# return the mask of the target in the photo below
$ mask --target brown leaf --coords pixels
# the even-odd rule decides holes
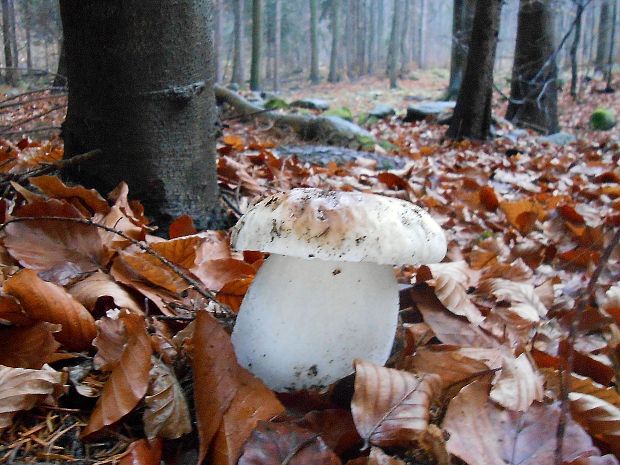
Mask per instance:
[[[144,428],[147,438],[152,439],[156,437],[167,439],[176,439],[192,431],[191,419],[187,403],[181,387],[175,375],[168,366],[152,356],[152,366],[150,374],[150,384],[145,399],[145,408],[143,416]]]
[[[117,308],[126,308],[135,313],[142,313],[142,306],[122,287],[109,275],[98,270],[96,273],[74,284],[68,288],[68,292],[78,301],[88,309],[93,311],[99,298],[111,296]]]
[[[59,389],[63,382],[63,374],[50,368],[38,370],[0,366],[0,430],[11,425],[13,415],[19,411],[31,409],[38,403]]]
[[[25,327],[0,328],[0,365],[33,369],[40,369],[49,359],[50,355],[54,353],[60,345],[54,337],[54,334],[60,330],[61,326],[44,322],[38,322],[31,326]]]
[[[217,298],[220,303],[229,306],[234,311],[239,311],[243,298],[247,292],[253,280],[253,277],[245,277],[247,278],[236,279],[225,284],[217,294]]]
[[[506,216],[511,225],[518,229],[521,234],[526,235],[533,230],[535,223],[538,219],[544,219],[545,214],[543,209],[537,202],[527,199],[521,200],[500,202],[500,207]]]
[[[527,355],[524,353],[516,358],[510,354],[505,353],[501,371],[495,378],[493,382],[493,387],[490,394],[490,398],[499,404],[508,409],[516,411],[526,411],[533,401],[543,401],[543,379],[536,369]]]
[[[151,352],[150,340],[146,331],[144,317],[135,314],[125,313],[121,317],[127,328],[128,341],[119,362],[112,372],[92,413],[88,424],[82,433],[82,437],[86,437],[114,423],[133,410],[146,393],[149,383],[149,374],[151,367]]]
[[[95,369],[103,371],[111,371],[118,365],[125,350],[129,337],[125,323],[123,319],[104,316],[96,322],[97,330],[97,335],[93,341],[92,345],[98,349],[93,359],[93,365]]]
[[[226,258],[228,259],[207,260],[191,270],[205,285],[209,289],[215,291],[220,291],[223,286],[231,281],[254,276],[257,271],[252,265],[238,259]]]
[[[620,456],[620,408],[598,397],[591,395],[578,392],[571,392],[569,395],[571,411],[574,418],[594,436],[600,439],[606,443],[616,455]]]
[[[152,441],[148,441],[144,439],[140,439],[130,444],[127,450],[127,454],[119,461],[119,465],[157,465],[161,464],[162,448],[163,443],[159,438]]]
[[[89,348],[96,333],[95,323],[93,317],[86,309],[61,287],[41,280],[33,270],[24,269],[16,274],[4,283],[4,291],[18,299],[28,317],[34,320],[60,324],[63,328],[60,332],[55,334],[56,339],[64,345],[68,350],[83,350]]]
[[[198,464],[203,461],[209,449],[211,443],[220,426],[223,417],[240,388],[239,373],[239,368],[229,336],[215,319],[205,311],[199,311],[196,316],[196,324],[193,334],[192,362],[194,385],[194,398],[200,446],[198,457]]]
[[[491,211],[495,211],[499,206],[499,201],[495,192],[493,188],[489,186],[482,186],[478,192],[479,198],[481,203],[487,210]]]
[[[356,372],[354,393],[351,406],[354,421],[359,434],[367,443],[379,446],[410,445],[428,426],[430,404],[441,391],[441,380],[439,376],[432,374],[415,375],[411,373],[378,366],[361,360],[356,360],[354,364]]]
[[[350,411],[341,409],[327,409],[325,410],[315,410],[308,413],[300,420],[296,422],[298,425],[315,432],[320,435],[327,445],[339,455],[347,451],[357,445],[361,444],[361,439],[358,433]]]
[[[121,208],[114,205],[106,215],[98,214],[93,217],[93,221],[97,223],[122,233],[131,238],[137,240],[144,240],[145,231],[142,227],[134,223],[124,212]],[[117,234],[116,233],[97,228],[102,244],[111,250],[122,249],[128,246],[131,243]]]
[[[447,445],[448,451],[471,465],[501,465],[518,463],[522,465],[553,465],[556,443],[556,431],[560,411],[559,406],[534,403],[525,413],[513,412],[501,408],[488,400],[489,384],[485,381],[476,381],[466,387],[450,402],[442,426],[450,435]],[[563,461],[567,462],[585,454],[599,455],[587,433],[573,421],[568,419],[564,439]]]
[[[219,429],[213,443],[212,454],[213,465],[235,465],[240,457],[243,445],[248,439],[260,420],[268,421],[284,413],[285,409],[272,391],[266,387],[264,383],[244,369],[239,367],[239,386],[237,392],[228,409],[224,415]]]
[[[102,244],[96,228],[88,225],[68,221],[34,220],[9,224],[6,228],[6,237],[4,243],[8,251],[24,267],[44,272],[47,279],[64,284],[76,275],[94,271],[107,263],[109,256]],[[36,202],[22,206],[15,213],[15,217],[32,217],[49,216],[73,218],[83,218],[78,210],[65,202],[57,200],[51,200],[44,202]]]
[[[182,215],[177,218],[170,224],[169,231],[169,235],[170,239],[196,234],[197,231],[192,220],[191,216],[187,215]]]
[[[7,324],[11,324],[21,326],[31,326],[35,321],[27,316],[19,303],[14,297],[6,295],[0,295],[0,322]]]
[[[243,453],[239,460],[238,465],[337,465],[341,463],[338,457],[329,449],[320,436],[291,423],[271,423],[261,420],[244,447]]]
[[[42,192],[49,197],[59,199],[79,199],[83,204],[89,208],[92,213],[107,213],[110,209],[109,205],[95,189],[87,189],[82,186],[74,186],[70,187],[65,185],[58,177],[54,176],[45,175],[43,176],[33,177],[29,178],[30,184],[34,185]]]
[[[372,447],[368,458],[367,465],[407,465],[404,461],[396,457],[390,456],[386,454],[383,450],[377,447]]]

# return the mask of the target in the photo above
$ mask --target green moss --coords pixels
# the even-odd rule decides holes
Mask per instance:
[[[289,108],[289,104],[284,100],[279,98],[272,98],[265,103],[265,109],[275,110],[280,109],[285,109]]]
[[[612,110],[603,108],[597,108],[592,114],[590,118],[590,124],[593,130],[608,130],[614,127],[616,123],[616,118],[615,114]]]
[[[350,109],[346,107],[341,107],[343,108],[331,109],[329,110],[324,113],[324,115],[329,116],[336,116],[351,122],[353,121],[353,117],[352,113]]]

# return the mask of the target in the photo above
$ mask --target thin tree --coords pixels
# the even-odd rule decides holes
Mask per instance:
[[[485,140],[490,136],[492,95],[493,87],[493,71],[499,31],[501,9],[503,0],[486,0],[484,1],[477,1],[476,6],[468,55],[463,81],[459,91],[456,105],[447,134],[448,138],[459,140],[463,138]]]
[[[611,85],[612,83],[613,55],[614,57],[614,47],[616,32],[616,22],[617,12],[618,0],[613,0],[612,19],[612,25],[608,58],[607,73],[606,86],[605,90],[608,92],[613,92],[614,90]]]
[[[262,41],[262,0],[252,0],[252,48],[251,65],[250,88],[255,91],[260,89],[260,73],[261,63]]]
[[[15,85],[17,80],[16,77],[16,71],[14,68],[12,49],[11,43],[10,22],[9,0],[2,0],[2,16],[3,40],[6,71],[6,82],[10,85]]]
[[[318,32],[318,0],[309,0],[310,12],[310,45],[311,53],[310,76],[310,80],[313,84],[317,84],[320,82],[319,67],[319,55]]]
[[[367,74],[374,74],[374,68],[377,57],[376,50],[377,36],[376,38],[377,21],[376,0],[370,0],[368,7],[369,7],[369,26],[368,39],[367,43],[368,53]]]
[[[609,50],[611,43],[610,39],[612,27],[611,0],[602,0],[600,7],[598,30],[597,50],[595,62],[595,69],[600,72],[606,73]]]
[[[222,76],[223,72],[222,65],[223,60],[222,59],[222,8],[223,10],[222,0],[213,0],[214,2],[213,8],[214,12],[213,16],[214,42],[214,57],[215,79],[218,83],[222,81]]]
[[[391,31],[388,53],[388,70],[387,70],[390,83],[390,88],[394,89],[398,87],[398,71],[397,67],[399,60],[400,47],[398,45],[398,40],[400,36],[401,12],[401,0],[394,0],[394,4],[393,11]]]
[[[399,72],[401,79],[406,77],[410,70],[409,54],[408,50],[411,44],[408,39],[408,35],[410,26],[410,0],[404,0],[404,9],[402,21],[402,26],[400,46],[401,46],[400,55],[400,72]]]
[[[555,133],[558,129],[557,102],[557,68],[554,58],[554,49],[552,23],[552,0],[520,0],[517,35],[511,83],[510,101],[506,114],[506,118],[519,126],[529,127],[545,133]]]
[[[217,204],[217,180],[215,168],[216,112],[213,94],[213,49],[211,25],[212,0],[161,1],[159,9],[142,0],[60,0],[69,83],[68,112],[63,128],[66,155],[70,157],[95,149],[101,149],[103,153],[80,165],[72,175],[83,184],[107,193],[123,180],[128,183],[131,194],[143,200],[147,215],[164,227],[175,217],[183,213],[190,214],[199,227],[214,226],[212,213]]]
[[[578,71],[578,62],[577,53],[581,35],[582,23],[582,19],[584,8],[583,0],[573,0],[577,7],[575,21],[575,26],[572,44],[570,49],[571,69],[571,79],[570,94],[573,99],[577,99]]]
[[[426,37],[427,15],[427,7],[426,0],[420,0],[420,5],[418,29],[418,64],[421,69],[425,69],[427,65],[426,61]]]
[[[30,4],[31,0],[24,0],[23,5],[24,26],[26,37],[26,65],[28,70],[31,70],[33,68],[32,53],[32,43],[31,38],[32,20],[30,10]]]
[[[241,85],[245,81],[244,58],[244,24],[243,20],[244,16],[244,4],[245,0],[233,0],[233,13],[234,19],[233,36],[234,40],[233,47],[233,66],[231,82]]]
[[[473,16],[475,9],[475,0],[454,0],[453,7],[452,41],[451,48],[450,75],[449,84],[445,96],[445,100],[453,100],[458,94],[463,77],[467,56],[473,21]]]
[[[339,20],[340,0],[332,0],[331,9],[331,27],[332,39],[330,57],[330,62],[328,80],[331,84],[337,82],[340,80],[338,69],[339,47],[340,46],[339,41]]]
[[[273,87],[274,92],[278,92],[280,88],[280,71],[281,49],[281,0],[274,0],[274,6],[273,45],[273,67],[272,71]]]
[[[9,0],[10,27],[11,41],[12,50],[13,58],[13,62],[15,67],[19,68],[19,50],[17,38],[16,27],[16,22],[17,22],[15,9],[14,0]]]
[[[379,64],[380,62],[383,67],[385,56],[384,50],[385,50],[384,44],[385,46],[385,0],[375,0],[377,8],[377,34],[376,45],[377,49],[376,58]]]

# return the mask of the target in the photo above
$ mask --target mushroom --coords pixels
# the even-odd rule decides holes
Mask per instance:
[[[355,192],[338,192],[309,188],[300,188],[267,197],[249,209],[232,230],[232,245],[238,250],[256,250],[270,253],[255,277],[242,303],[232,335],[232,340],[239,363],[260,378],[272,389],[279,392],[325,387],[352,372],[352,361],[358,357],[383,366],[390,354],[398,321],[398,287],[392,265],[432,263],[441,261],[446,252],[446,239],[440,226],[421,208],[409,202],[378,195]]]

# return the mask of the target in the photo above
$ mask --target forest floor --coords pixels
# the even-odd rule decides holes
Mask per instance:
[[[440,265],[399,267],[402,324],[388,369],[358,360],[355,379],[346,378],[325,392],[277,394],[236,366],[228,331],[243,297],[265,256],[231,251],[227,231],[195,232],[188,218],[182,216],[170,228],[168,241],[154,235],[137,199],[129,202],[126,185],[109,195],[65,184],[46,171],[63,155],[61,140],[39,137],[58,131],[67,97],[44,92],[0,101],[2,212],[0,262],[0,463],[70,462],[101,465],[119,462],[126,464],[187,463],[208,456],[216,465],[251,464],[502,464],[618,464],[620,444],[620,130],[590,131],[588,120],[593,109],[606,106],[620,115],[618,94],[600,94],[601,81],[585,86],[579,103],[563,92],[560,99],[561,128],[577,138],[564,146],[542,141],[534,132],[507,137],[514,128],[502,118],[506,102],[496,101],[497,138],[487,143],[444,141],[445,127],[429,121],[403,123],[398,116],[373,123],[368,129],[387,144],[375,147],[380,157],[395,158],[391,166],[363,153],[346,160],[278,154],[278,147],[305,145],[290,132],[251,122],[230,121],[218,143],[218,176],[226,208],[234,219],[262,196],[300,186],[369,192],[412,201],[428,210],[442,226],[449,242],[447,258]],[[282,94],[289,100],[301,97],[325,98],[336,108],[346,106],[357,116],[379,103],[391,104],[402,114],[410,102],[440,96],[447,78],[428,72],[392,91],[377,78],[336,85],[324,84]],[[22,139],[21,130],[45,130]],[[178,266],[173,270],[159,259],[163,257]],[[564,439],[561,452],[555,447],[559,437]]]

